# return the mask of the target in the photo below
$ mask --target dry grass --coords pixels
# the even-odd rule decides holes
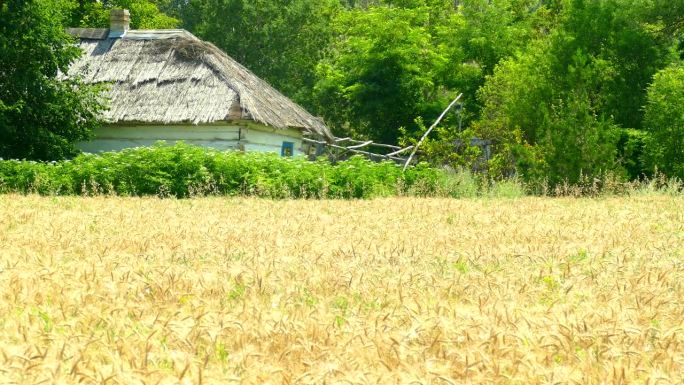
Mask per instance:
[[[0,196],[0,383],[51,383],[166,384],[180,383],[311,384],[420,383],[443,384],[490,383],[509,384],[663,384],[684,382],[684,197],[648,197],[591,199],[446,200],[401,198],[369,201],[274,201],[250,199],[218,199],[178,200]]]

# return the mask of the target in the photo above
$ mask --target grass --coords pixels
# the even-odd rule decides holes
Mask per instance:
[[[524,197],[513,199],[388,198],[359,201],[264,200],[249,198],[158,199],[154,198],[0,196],[0,348],[0,383],[217,384],[429,383],[434,384],[629,384],[683,383],[684,375],[684,200],[683,196],[651,195],[592,199]]]

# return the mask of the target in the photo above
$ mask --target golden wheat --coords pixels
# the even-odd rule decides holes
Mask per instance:
[[[684,198],[663,196],[595,199],[458,200],[398,198],[367,201],[280,201],[212,198],[189,200],[114,198],[49,198],[0,195],[0,383],[212,384],[219,383],[270,384],[483,384],[650,384],[683,383],[684,374]]]

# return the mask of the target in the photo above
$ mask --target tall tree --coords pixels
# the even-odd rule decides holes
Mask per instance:
[[[416,120],[430,121],[437,116],[456,92],[464,93],[465,123],[480,112],[475,96],[478,89],[500,60],[511,55],[524,46],[538,34],[546,18],[539,15],[532,0],[467,0],[460,2],[449,0],[381,0],[367,7],[356,7],[340,14],[334,24],[337,37],[325,59],[320,63],[316,97],[321,113],[341,132],[365,136],[382,141],[393,142],[397,140],[401,131],[410,134],[421,126]]]
[[[557,25],[552,29],[547,38],[542,38],[512,59],[501,62],[480,92],[480,98],[485,107],[481,119],[473,126],[478,135],[499,141],[499,153],[492,164],[498,169],[514,167],[527,178],[546,178],[553,183],[565,180],[577,181],[581,174],[590,175],[609,170],[621,172],[618,146],[620,136],[628,134],[630,129],[641,129],[643,122],[643,106],[646,96],[645,90],[653,74],[669,61],[670,44],[663,44],[643,21],[638,8],[632,7],[633,0],[570,0],[562,2]]]
[[[649,134],[646,143],[644,156],[648,169],[657,169],[669,176],[684,179],[684,64],[676,63],[657,73],[654,81],[648,91],[648,102],[645,108],[646,119],[645,126]]]
[[[70,156],[76,153],[73,142],[88,139],[92,129],[99,123],[97,118],[103,106],[96,87],[85,85],[76,79],[60,80],[60,74],[67,73],[69,64],[81,54],[63,28],[61,15],[58,11],[60,4],[55,0],[0,0],[0,156],[5,158],[56,159]]]
[[[68,18],[67,20],[68,26],[75,27],[106,28],[109,24],[109,10],[114,8],[127,9],[131,12],[131,27],[135,29],[162,29],[175,28],[180,24],[179,20],[164,13],[160,8],[168,8],[168,0],[61,0],[63,8],[67,10]]]
[[[319,109],[328,122],[334,125],[340,133],[362,136],[387,143],[396,142],[400,134],[399,128],[415,131],[417,118],[432,114],[432,109],[449,96],[441,91],[437,79],[447,62],[446,58],[438,51],[429,27],[431,19],[429,7],[423,6],[409,8],[395,7],[371,7],[367,10],[351,10],[340,15],[335,24],[336,32],[341,38],[335,41],[328,58],[319,64],[316,94]]]

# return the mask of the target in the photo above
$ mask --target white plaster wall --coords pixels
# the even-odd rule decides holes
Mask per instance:
[[[250,127],[243,131],[244,145],[245,151],[272,152],[279,154],[281,153],[282,145],[284,141],[290,142],[294,143],[294,156],[305,155],[302,151],[302,135],[300,131],[292,130],[275,130],[268,127]]]
[[[294,155],[301,155],[302,135],[299,130],[275,130],[269,127],[254,125],[250,124],[249,127],[232,125],[176,126],[153,126],[149,125],[139,126],[121,126],[115,125],[102,127],[95,130],[93,140],[76,144],[84,152],[96,153],[106,151],[117,151],[127,148],[153,145],[156,141],[163,140],[171,144],[181,141],[189,144],[214,148],[220,150],[238,150],[281,153],[282,143],[286,141],[294,143]]]

